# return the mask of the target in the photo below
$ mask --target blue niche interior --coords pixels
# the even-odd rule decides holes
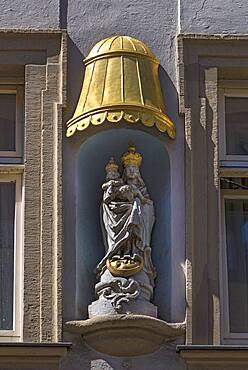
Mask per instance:
[[[112,155],[121,168],[121,155],[127,151],[129,141],[136,145],[136,150],[142,154],[143,160],[140,170],[150,195],[154,203],[156,220],[152,236],[152,256],[154,265],[157,271],[156,285],[154,295],[154,302],[158,307],[159,318],[169,321],[170,315],[171,249],[171,223],[170,200],[171,196],[170,185],[170,167],[169,156],[163,142],[151,135],[141,131],[130,129],[113,129],[96,134],[88,139],[81,145],[77,160],[76,189],[76,295],[77,319],[87,318],[87,307],[94,299],[94,286],[96,281],[95,268],[104,255],[104,246],[102,238],[100,223],[100,207],[102,196],[101,186],[105,180],[105,166]]]

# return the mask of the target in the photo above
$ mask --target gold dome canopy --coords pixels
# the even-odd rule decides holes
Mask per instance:
[[[80,97],[74,115],[67,123],[67,137],[72,136],[76,130],[82,131],[88,127],[90,123],[94,125],[102,124],[106,120],[115,124],[119,122],[123,119],[129,123],[135,123],[140,121],[146,126],[151,127],[155,125],[160,132],[167,132],[171,138],[175,138],[175,127],[173,123],[165,113],[160,85],[158,77],[158,71],[159,61],[147,46],[139,40],[126,36],[113,36],[97,43],[90,52],[88,56],[84,61],[86,67],[83,85]]]
[[[111,56],[112,53],[123,55],[132,54],[148,57],[155,61],[155,62],[159,63],[159,61],[156,57],[146,45],[142,42],[134,38],[126,36],[114,36],[109,38],[99,41],[92,49],[86,59],[84,60],[86,63],[93,58],[101,58],[106,55]]]

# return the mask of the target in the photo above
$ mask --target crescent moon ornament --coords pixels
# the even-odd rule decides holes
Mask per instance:
[[[126,277],[131,276],[136,274],[142,270],[144,266],[144,263],[143,258],[137,255],[131,256],[127,255],[121,258],[117,258],[113,257],[112,259],[107,259],[106,264],[107,268],[111,273],[113,276]]]

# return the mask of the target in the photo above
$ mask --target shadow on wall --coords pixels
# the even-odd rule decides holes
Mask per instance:
[[[170,233],[171,223],[171,217],[170,200],[171,196],[170,183],[170,167],[169,158],[164,142],[147,133],[132,129],[113,129],[94,134],[81,145],[78,156],[76,168],[76,292],[76,312],[77,318],[87,318],[87,307],[94,299],[94,287],[96,280],[94,269],[104,255],[104,248],[100,224],[100,207],[102,196],[101,186],[105,179],[105,166],[112,155],[120,166],[120,156],[126,151],[130,141],[135,143],[138,151],[143,155],[143,161],[141,168],[141,173],[155,206],[156,220],[152,237],[152,255],[157,274],[154,302],[159,307],[159,317],[168,321],[170,317],[171,258],[171,237]]]
[[[75,318],[76,274],[76,246],[75,226],[76,222],[75,205],[75,193],[71,190],[75,188],[75,158],[77,150],[77,147],[74,140],[68,139],[66,137],[66,121],[72,117],[76,105],[81,91],[84,72],[84,67],[83,62],[84,56],[72,40],[68,36],[68,51],[67,92],[67,106],[64,112],[63,143],[63,189],[64,197],[63,201],[64,213],[64,226],[63,275],[63,316],[66,320]]]
[[[177,132],[179,131],[179,125],[182,125],[182,121],[181,117],[178,116],[179,108],[178,93],[172,81],[162,66],[160,64],[158,72],[159,74],[159,79],[163,97],[164,104],[165,106],[165,110],[169,117],[174,122],[176,126]],[[171,142],[173,145],[173,139]]]

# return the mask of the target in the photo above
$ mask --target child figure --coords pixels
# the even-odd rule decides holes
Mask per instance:
[[[112,156],[109,162],[105,168],[107,173],[106,178],[107,182],[105,182],[102,186],[104,193],[104,203],[108,203],[112,201],[116,201],[125,202],[125,201],[132,202],[135,197],[139,197],[142,202],[144,198],[139,190],[136,186],[132,184],[130,185],[124,184],[124,180],[120,177],[120,173],[118,171],[118,165],[114,162],[114,158]]]
[[[106,204],[110,203],[110,202],[115,200],[118,195],[119,190],[121,186],[123,186],[124,183],[118,171],[118,165],[114,162],[114,158],[112,156],[109,162],[105,167],[106,171],[106,181],[102,186],[103,192],[104,190],[103,200]]]

